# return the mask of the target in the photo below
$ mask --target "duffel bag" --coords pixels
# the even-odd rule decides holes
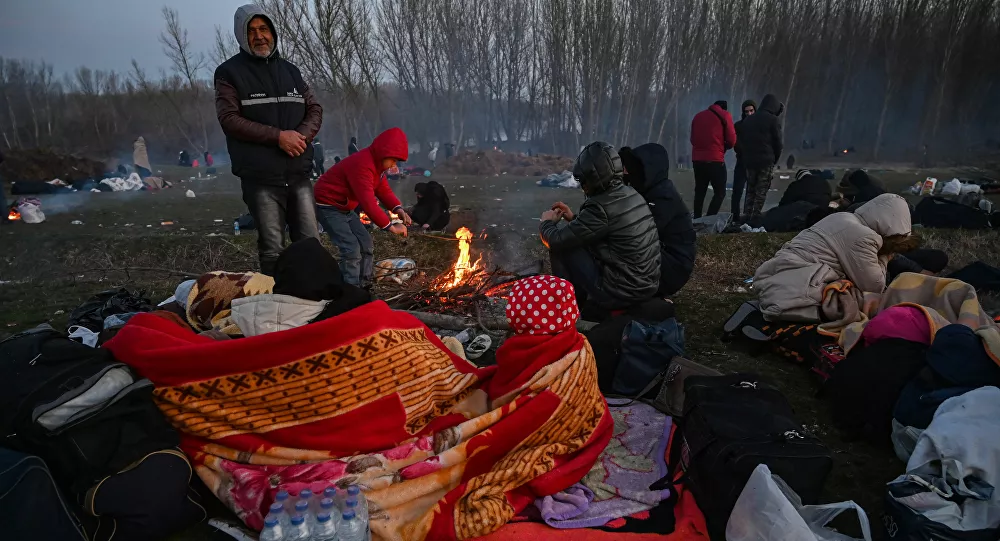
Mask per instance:
[[[735,503],[752,473],[759,464],[766,464],[772,473],[783,477],[806,505],[816,503],[832,466],[832,453],[818,439],[807,433],[794,417],[791,406],[780,391],[753,374],[734,374],[722,376],[697,376],[686,378],[684,414],[680,424],[681,434],[681,465],[688,486],[704,514],[711,538],[724,540],[726,525]]]

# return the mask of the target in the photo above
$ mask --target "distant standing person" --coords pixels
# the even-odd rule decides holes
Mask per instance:
[[[428,154],[428,158],[431,164],[431,166],[433,169],[436,165],[436,159],[438,150],[438,146],[433,146]]]
[[[133,164],[140,177],[144,179],[151,176],[151,169],[149,161],[147,148],[143,137],[141,136],[135,140],[133,147]]]
[[[733,120],[727,109],[727,101],[721,100],[716,102],[707,109],[698,113],[693,119],[691,129],[692,158],[695,180],[694,218],[701,217],[707,189],[711,185],[714,193],[708,208],[707,215],[714,215],[718,213],[726,194],[727,172],[724,157],[726,151],[734,147],[737,141]]]
[[[793,170],[796,162],[795,158],[793,154],[790,154],[787,158],[786,163],[787,169],[792,170]]]
[[[753,115],[756,111],[756,101],[747,99],[743,103],[741,109],[741,121],[735,123],[734,127],[737,139],[734,149],[736,156],[736,162],[733,174],[733,192],[731,200],[731,211],[734,220],[738,220],[741,215],[743,194],[745,186],[747,181],[745,165],[742,158],[741,138],[742,123],[748,117]]]
[[[783,111],[784,105],[772,94],[768,94],[763,99],[756,113],[742,121],[740,143],[742,159],[746,169],[748,185],[742,220],[754,226],[758,224],[771,183],[774,169],[780,158],[783,148],[781,126],[778,118]]]
[[[213,167],[214,165],[214,159],[211,153],[207,151],[206,150],[203,154],[204,159],[206,167]]]
[[[8,216],[9,212],[7,204],[5,192],[3,186],[3,180],[4,179],[0,178],[0,224],[5,224],[9,222]],[[2,152],[0,152],[0,164],[2,164],[4,160]]]
[[[256,4],[247,4],[237,9],[234,19],[234,29],[241,51],[218,67],[214,75],[217,115],[226,137],[234,175],[240,177],[244,200],[257,226],[259,259],[262,273],[272,275],[284,242],[284,228],[287,223],[292,241],[319,236],[310,173],[313,166],[313,150],[310,143],[322,125],[322,109],[296,66],[280,57],[277,50],[278,37],[270,16]]]
[[[319,140],[314,140],[313,147],[314,171],[317,176],[322,175],[325,171],[325,159],[323,147]]]
[[[386,178],[386,172],[408,158],[408,142],[405,134],[400,128],[391,128],[376,137],[370,146],[341,161],[321,176],[315,187],[319,218],[334,244],[338,247],[341,257],[340,266],[344,281],[348,284],[367,288],[373,284],[373,240],[355,210],[360,208],[377,227],[405,237],[412,221],[391,189]],[[380,207],[379,203],[399,216],[404,224],[394,223]]]
[[[359,150],[357,143],[357,138],[352,136],[350,142],[348,149],[348,156],[352,155],[358,152]]]

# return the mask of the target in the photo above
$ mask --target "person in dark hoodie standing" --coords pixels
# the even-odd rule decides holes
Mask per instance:
[[[359,150],[357,143],[357,138],[352,135],[348,149],[348,156],[352,155],[358,152]]]
[[[284,229],[287,223],[292,242],[319,235],[310,176],[314,163],[311,142],[322,125],[322,108],[303,79],[298,68],[280,56],[277,49],[278,38],[271,18],[256,4],[247,4],[237,9],[234,19],[234,31],[241,50],[217,68],[214,75],[217,115],[226,138],[234,175],[241,179],[243,197],[257,226],[259,259],[262,273],[271,275],[284,245]]]
[[[3,180],[0,176],[0,224],[5,224],[9,222],[8,218],[9,210],[7,204],[6,197],[3,185]],[[2,152],[0,152],[0,165],[2,165],[4,158]]]
[[[783,151],[782,130],[778,117],[782,114],[784,107],[773,94],[766,94],[755,114],[741,121],[740,152],[747,176],[747,192],[742,221],[755,226],[759,223],[761,215],[772,179],[774,169]]]
[[[742,159],[741,136],[742,122],[748,117],[753,115],[756,111],[757,103],[753,100],[749,99],[742,102],[741,113],[741,120],[735,123],[734,127],[736,134],[736,142],[734,149],[736,156],[736,162],[733,174],[733,191],[731,201],[731,212],[734,220],[738,220],[741,215],[744,191],[747,182],[746,169]]]
[[[725,198],[727,180],[728,176],[724,159],[726,151],[733,148],[737,141],[737,137],[731,115],[727,111],[727,101],[721,100],[716,102],[707,109],[696,114],[692,122],[690,139],[692,147],[692,157],[695,180],[694,218],[701,217],[707,189],[711,184],[713,191],[713,196],[708,208],[707,215],[717,214]]]
[[[693,270],[696,253],[696,236],[690,213],[669,176],[669,154],[664,147],[656,143],[648,143],[635,148],[624,147],[619,151],[624,169],[624,183],[637,191],[647,202],[658,232],[661,261],[661,271],[657,296],[664,297],[677,293],[689,280]]]
[[[659,241],[656,225],[649,207],[636,190],[624,184],[621,158],[612,146],[603,142],[594,142],[584,148],[574,164],[573,175],[580,183],[587,198],[576,214],[566,204],[559,202],[541,215],[540,236],[543,243],[549,250],[553,274],[572,282],[585,319],[599,321],[605,319],[614,311],[626,309],[654,297],[658,289],[661,271]]]

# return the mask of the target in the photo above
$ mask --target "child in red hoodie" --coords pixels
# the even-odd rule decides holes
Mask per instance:
[[[405,134],[400,128],[391,128],[377,136],[369,146],[347,157],[321,175],[315,187],[315,197],[317,204],[317,217],[334,244],[339,248],[341,256],[340,266],[344,281],[349,284],[361,287],[369,287],[373,277],[373,240],[355,210],[359,205],[375,226],[399,235],[406,236],[407,228],[412,222],[388,184],[385,172],[408,158],[408,142]],[[385,212],[379,207],[379,203],[398,215],[404,224],[393,224]]]

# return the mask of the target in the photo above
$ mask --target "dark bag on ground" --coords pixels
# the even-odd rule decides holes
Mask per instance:
[[[775,475],[781,476],[806,504],[815,504],[832,467],[832,453],[818,439],[807,433],[794,417],[791,407],[780,391],[763,381],[756,374],[735,374],[715,377],[689,377],[685,382],[685,406],[680,428],[682,437],[681,466],[685,470],[686,481],[705,517],[712,540],[724,540],[726,526],[734,505],[754,469],[760,464],[766,464]]]
[[[988,292],[993,293],[1000,292],[1000,269],[989,265],[981,261],[977,261],[953,273],[947,277],[957,279],[972,285],[980,294]]]
[[[848,439],[864,438],[874,445],[885,447],[891,444],[893,410],[902,390],[926,364],[927,345],[902,339],[887,338],[868,346],[859,345],[852,349],[845,359],[837,364],[824,389],[825,396],[831,401],[834,424],[847,435]]]
[[[622,348],[622,337],[626,326],[632,321],[650,322],[661,321],[674,317],[675,312],[673,304],[660,299],[653,299],[630,309],[625,313],[611,317],[597,325],[585,334],[592,348],[597,366],[599,389],[606,394],[616,394],[613,390],[613,384],[619,365]]]
[[[6,541],[50,540],[71,541],[87,541],[90,537],[85,534],[71,503],[64,500],[44,461],[40,458],[0,447],[0,522],[4,524],[2,538]]]
[[[970,207],[941,197],[925,197],[917,205],[913,214],[913,223],[918,223],[926,227],[936,228],[969,229],[987,229],[991,227],[990,220],[990,215],[981,211],[977,208]]]
[[[814,204],[810,202],[801,200],[772,208],[765,213],[762,219],[761,225],[768,233],[777,232],[794,232],[801,231],[809,227],[809,215],[818,207]]]
[[[612,385],[612,393],[621,395],[634,396],[642,392],[644,388],[666,370],[672,359],[684,353],[684,329],[673,317],[662,322],[649,324],[634,320],[626,324],[622,337],[622,346],[620,359]]]
[[[685,397],[684,383],[689,377],[698,376],[722,376],[720,372],[679,356],[674,356],[662,378],[663,380],[654,402],[654,406],[674,417],[682,417]]]
[[[111,315],[127,313],[152,311],[155,307],[145,295],[145,291],[128,292],[125,288],[102,292],[90,298],[72,312],[69,319],[69,326],[79,325],[98,333],[103,330],[105,318]]]

